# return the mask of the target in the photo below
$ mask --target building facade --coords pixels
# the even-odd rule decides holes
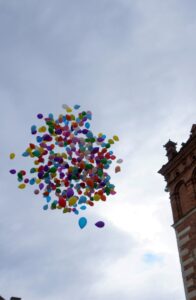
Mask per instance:
[[[172,226],[175,230],[177,241],[185,292],[187,300],[196,300],[196,123],[192,127],[190,136],[186,143],[183,143],[181,148],[178,152],[176,149],[177,144],[169,140],[165,146],[168,159],[168,161],[158,172],[163,175],[167,183],[166,188],[170,195],[170,199],[174,222]]]

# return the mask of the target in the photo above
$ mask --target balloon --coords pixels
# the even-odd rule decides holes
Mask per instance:
[[[104,133],[94,134],[91,128],[92,113],[89,111],[79,111],[80,105],[77,104],[72,107],[63,103],[64,114],[60,114],[57,118],[51,113],[45,116],[41,113],[37,113],[37,118],[38,125],[35,124],[31,126],[31,133],[34,137],[23,151],[22,156],[24,159],[30,158],[33,162],[28,173],[24,170],[20,170],[10,169],[10,174],[15,174],[19,183],[18,188],[22,190],[28,185],[34,186],[33,192],[37,195],[42,195],[45,203],[42,209],[46,210],[49,208],[53,210],[57,209],[64,213],[78,214],[85,210],[90,206],[95,207],[97,202],[106,201],[107,197],[115,195],[115,187],[111,182],[111,177],[108,173],[115,159],[119,165],[123,160],[117,159],[112,149],[114,143],[120,139],[116,134],[112,138],[108,138]],[[88,220],[84,217],[79,219],[79,224],[80,228],[84,228]],[[102,221],[98,221],[95,225],[100,228],[104,226]],[[119,173],[122,168],[118,165],[115,168],[115,173]],[[15,159],[15,153],[10,153],[10,159]]]
[[[108,141],[109,144],[114,144],[114,140],[110,139]]]
[[[74,105],[74,109],[76,109],[76,110],[80,108],[80,105]]]
[[[97,201],[99,201],[101,197],[99,194],[95,194],[94,196],[94,200]]]
[[[117,173],[121,171],[121,167],[120,166],[116,166],[115,169],[115,173]]]
[[[99,221],[95,223],[95,227],[96,226],[99,228],[101,228],[105,226],[105,223],[103,221]]]
[[[15,157],[15,153],[11,153],[10,155],[10,159],[14,159]]]
[[[86,226],[87,222],[87,219],[85,217],[81,217],[78,222],[80,228],[82,229]]]
[[[86,210],[87,207],[84,205],[79,208],[82,210]]]
[[[26,185],[22,183],[22,185],[21,183],[18,187],[19,189],[23,189],[27,186]]]
[[[61,106],[68,112],[72,112],[72,110],[68,105],[64,104]]]
[[[65,198],[61,197],[59,197],[59,201],[58,202],[61,207],[65,207],[66,206],[66,202]]]
[[[114,141],[119,141],[119,137],[116,135],[114,135],[113,138]]]
[[[44,184],[42,183],[39,184],[39,188],[41,191],[44,187]]]
[[[122,159],[118,159],[117,162],[119,164],[120,164],[124,161]]]
[[[76,201],[77,203],[78,198],[73,196],[69,199],[69,206],[71,206],[75,205]]]
[[[16,174],[16,170],[15,169],[11,169],[10,172],[12,174]]]
[[[74,194],[74,192],[72,188],[68,188],[66,193],[68,198],[73,196]]]
[[[40,119],[44,118],[43,117],[43,116],[40,112],[38,115],[37,113],[37,118]]]
[[[81,196],[79,199],[78,204],[86,203],[87,197],[85,196]]]

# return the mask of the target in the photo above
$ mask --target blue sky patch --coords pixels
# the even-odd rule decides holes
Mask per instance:
[[[148,252],[150,253],[145,253],[143,256],[143,261],[148,264],[153,264],[161,262],[163,259],[164,258],[160,255],[153,253],[152,253]]]

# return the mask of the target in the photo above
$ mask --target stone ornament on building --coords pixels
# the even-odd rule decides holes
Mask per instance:
[[[166,154],[169,162],[162,166],[158,173],[164,176],[167,183],[165,191],[169,192],[174,224],[172,225],[175,230],[176,234],[182,273],[186,297],[186,300],[196,300],[196,124],[193,124],[190,136],[186,143],[182,143],[182,148],[178,151],[176,149],[177,144],[169,140],[164,147],[166,148]]]

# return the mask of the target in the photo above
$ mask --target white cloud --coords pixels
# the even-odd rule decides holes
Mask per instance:
[[[0,2],[0,16],[1,56],[0,87],[1,107],[0,130],[2,144],[1,151],[0,200],[1,222],[0,262],[4,275],[0,281],[0,288],[2,295],[8,298],[15,294],[29,300],[34,299],[61,300],[66,297],[74,299],[151,300],[184,299],[183,289],[174,230],[170,227],[172,218],[168,194],[164,193],[165,182],[157,172],[166,161],[165,153],[162,146],[169,138],[180,143],[187,140],[191,126],[195,121],[196,108],[195,103],[196,86],[195,81],[195,41],[193,37],[196,28],[194,2],[174,1],[129,1],[125,0],[115,1],[106,0],[102,1],[41,1],[27,2],[21,1]],[[57,212],[42,213],[42,198],[35,198],[30,189],[23,192],[19,191],[14,177],[10,177],[8,171],[13,165],[17,167],[28,167],[30,163],[19,157],[19,153],[23,151],[30,140],[29,128],[34,123],[37,112],[61,114],[61,104],[67,102],[71,104],[80,103],[83,109],[93,110],[93,131],[98,132],[105,132],[109,137],[116,133],[120,136],[120,142],[115,147],[116,153],[124,159],[121,174],[111,175],[118,193],[107,202],[98,204],[87,212],[89,222],[86,230],[81,232],[77,226],[77,218],[63,216]],[[143,259],[145,253],[152,253],[163,259],[153,265],[147,265]],[[104,230],[98,231],[93,224],[99,218],[105,220],[107,225]],[[18,154],[16,161],[12,165],[7,156],[14,149]]]

